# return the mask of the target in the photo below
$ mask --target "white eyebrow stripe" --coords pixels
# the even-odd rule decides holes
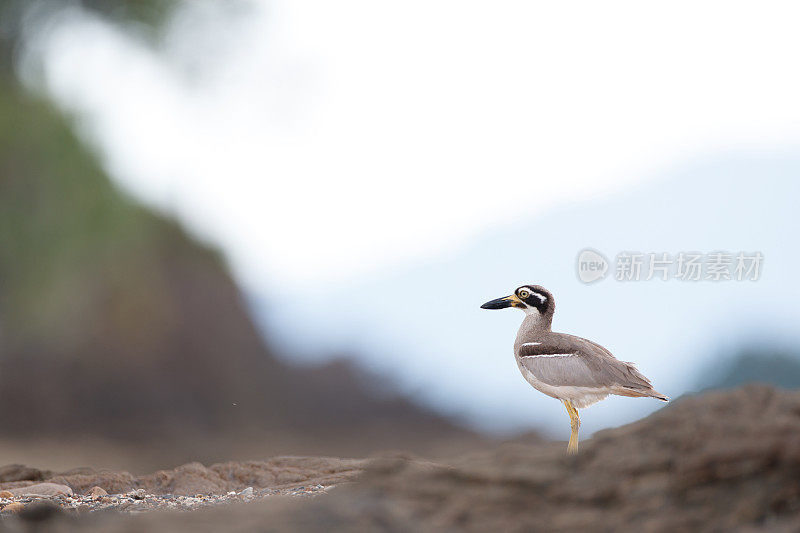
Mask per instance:
[[[532,358],[542,358],[565,357],[574,357],[578,355],[574,353],[564,353],[562,354],[549,354],[533,355],[521,356],[521,359]]]
[[[525,346],[534,346],[541,345],[541,343],[539,342],[528,342],[520,345],[520,347]]]

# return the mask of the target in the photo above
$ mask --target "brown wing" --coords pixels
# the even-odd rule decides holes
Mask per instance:
[[[555,386],[572,386],[606,388],[619,387],[638,390],[653,390],[650,382],[632,364],[619,361],[604,347],[582,338],[564,334],[552,333],[534,342],[521,344],[517,352],[523,366],[544,383]]]

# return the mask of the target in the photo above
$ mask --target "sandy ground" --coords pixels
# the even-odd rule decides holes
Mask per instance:
[[[33,439],[14,439],[0,435],[0,465],[12,463],[25,464],[52,471],[66,471],[79,467],[90,467],[96,470],[128,471],[139,475],[191,462],[207,464],[229,461],[245,461],[257,458],[294,455],[311,456],[360,457],[398,452],[409,453],[432,459],[446,459],[469,452],[491,449],[499,444],[498,440],[466,431],[443,435],[434,428],[419,428],[415,431],[399,431],[388,424],[359,429],[355,439],[352,432],[334,428],[329,431],[319,431],[316,438],[309,438],[307,433],[296,434],[284,430],[271,432],[199,433],[161,440],[154,438],[105,440],[96,438],[74,438],[65,437]],[[542,438],[533,432],[513,439],[514,441],[532,444],[543,442]]]

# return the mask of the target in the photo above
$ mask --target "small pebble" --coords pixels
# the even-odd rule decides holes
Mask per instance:
[[[11,492],[7,490],[2,490],[4,491],[0,491],[0,498],[7,499],[13,499],[15,495]]]
[[[20,512],[20,516],[24,518],[26,521],[35,522],[39,522],[44,521],[64,512],[60,506],[52,501],[44,500],[37,500],[26,506]]]
[[[100,499],[101,497],[108,496],[108,494],[106,490],[101,487],[97,486],[95,486],[89,491],[88,495],[94,499]]]
[[[50,497],[60,495],[73,495],[73,491],[70,487],[65,485],[47,482],[43,482],[27,486],[11,489],[8,491],[17,496],[39,496]]]
[[[248,487],[246,488],[240,492],[240,496],[245,497],[252,497],[254,493],[254,491],[253,487]]]
[[[25,504],[19,502],[15,502],[7,505],[2,508],[3,512],[13,513],[17,513],[21,511],[25,508]]]

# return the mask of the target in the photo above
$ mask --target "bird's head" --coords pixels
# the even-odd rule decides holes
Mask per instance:
[[[555,306],[553,296],[549,291],[543,287],[538,285],[523,285],[515,290],[512,295],[492,300],[483,304],[480,308],[487,309],[501,309],[511,307],[522,309],[528,315],[538,315],[542,317],[552,317]]]

